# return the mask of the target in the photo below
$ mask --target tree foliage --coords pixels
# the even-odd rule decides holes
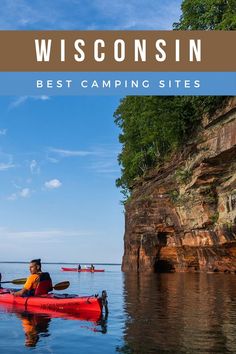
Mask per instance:
[[[121,128],[120,141],[122,144],[122,150],[119,156],[119,162],[121,166],[121,176],[116,182],[118,187],[121,187],[125,196],[129,195],[133,183],[136,178],[141,176],[149,169],[155,166],[169,155],[183,146],[196,130],[200,123],[203,112],[213,113],[228,97],[218,96],[214,97],[210,96],[202,97],[183,96],[179,97],[137,96],[125,97],[121,102],[114,115],[116,124]],[[236,30],[236,0],[183,0],[182,7],[182,13],[179,22],[172,24],[175,30]]]
[[[182,14],[179,22],[173,24],[173,28],[179,30],[236,30],[236,0],[184,0],[181,6]]]
[[[119,138],[122,145],[122,150],[118,159],[122,169],[122,175],[116,182],[118,187],[123,189],[124,194],[132,189],[132,185],[135,179],[141,176],[148,170],[164,160],[169,154],[183,146],[189,139],[196,130],[199,125],[200,120],[203,113],[213,110],[222,103],[225,97],[208,97],[176,96],[128,96],[121,101],[119,106],[114,114],[115,122],[122,131]]]

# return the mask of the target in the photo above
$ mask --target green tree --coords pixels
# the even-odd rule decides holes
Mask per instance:
[[[119,155],[118,160],[121,166],[121,176],[116,182],[117,186],[121,188],[124,195],[127,198],[132,190],[135,179],[142,176],[151,168],[156,166],[168,156],[177,150],[182,148],[200,125],[202,115],[205,113],[211,114],[228,100],[228,97],[220,96],[192,97],[194,96],[183,97],[169,97],[147,96],[139,97],[132,96],[122,99],[114,115],[116,124],[120,127],[121,131],[120,138],[122,145],[122,150]],[[182,4],[182,13],[179,22],[173,24],[174,30],[231,30],[236,29],[236,0],[184,0]]]
[[[179,22],[173,24],[173,28],[177,30],[236,30],[236,0],[184,0],[181,6],[182,12]]]

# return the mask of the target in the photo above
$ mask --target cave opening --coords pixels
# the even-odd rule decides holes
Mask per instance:
[[[155,266],[154,268],[156,273],[169,273],[174,271],[175,270],[171,262],[167,260],[158,260],[155,262]]]
[[[158,242],[158,250],[155,261],[154,266],[154,271],[157,273],[166,273],[173,272],[174,270],[174,268],[171,262],[167,260],[160,259],[160,254],[161,248],[166,246],[167,244],[167,242],[168,234],[164,232],[160,232],[157,234]]]

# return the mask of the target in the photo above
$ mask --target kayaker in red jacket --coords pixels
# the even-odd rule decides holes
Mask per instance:
[[[27,279],[26,283],[24,285],[23,289],[11,293],[15,296],[30,296],[47,294],[48,292],[52,290],[52,282],[49,273],[43,273],[41,269],[41,259],[35,259],[31,261],[29,265],[29,269],[31,274]]]

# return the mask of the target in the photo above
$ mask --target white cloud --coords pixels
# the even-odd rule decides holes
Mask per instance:
[[[40,168],[36,160],[32,160],[30,163],[30,168],[31,174],[39,174],[40,172]]]
[[[19,192],[13,193],[9,196],[6,199],[10,201],[14,201],[20,198],[29,198],[31,195],[32,191],[28,188],[23,188],[18,191]],[[20,188],[18,187],[17,187],[18,189]]]
[[[49,153],[54,154],[59,157],[84,157],[91,156],[100,157],[117,156],[118,152],[120,151],[118,147],[116,147],[108,145],[101,145],[103,146],[94,147],[90,149],[86,150],[73,150],[60,148],[56,148],[50,147],[48,150]],[[51,157],[52,156],[48,157],[51,158]]]
[[[62,157],[84,157],[93,155],[97,155],[99,153],[95,151],[77,150],[70,150],[64,149],[50,148],[49,151],[50,152],[54,153]]]
[[[5,153],[1,151],[0,152],[0,171],[5,171],[7,170],[15,167],[15,164],[13,162],[13,156],[10,154]]]
[[[30,195],[30,189],[28,188],[24,188],[19,192],[19,196],[23,198],[29,197]]]
[[[10,104],[10,108],[13,108],[18,106],[25,102],[28,98],[28,96],[22,96],[18,98]]]
[[[0,134],[1,136],[5,136],[7,132],[7,129],[0,129]]]
[[[52,163],[57,163],[60,161],[58,159],[47,156],[47,160]]]
[[[12,109],[17,107],[24,103],[28,100],[30,99],[34,100],[38,100],[45,101],[50,99],[50,97],[45,95],[40,95],[42,96],[21,96],[16,99],[10,104],[9,108]]]
[[[60,162],[58,159],[72,157],[90,157],[90,159],[86,159],[85,164],[86,162],[86,168],[92,169],[97,173],[112,175],[117,174],[120,170],[119,165],[118,167],[117,157],[120,151],[120,145],[113,145],[106,144],[93,147],[86,150],[74,150],[54,148],[52,147],[48,149],[48,154],[54,155],[47,158],[50,161],[51,157],[53,159],[56,157],[57,158],[55,162]],[[53,160],[51,162],[55,161]]]
[[[52,180],[45,182],[44,186],[48,189],[56,189],[61,187],[62,185],[62,183],[57,179],[52,179]]]
[[[31,97],[37,100],[40,100],[45,101],[50,99],[50,97],[46,95],[43,95],[39,96],[33,96]]]
[[[13,201],[17,199],[17,194],[16,193],[12,193],[11,195],[7,197],[7,200]]]
[[[13,168],[16,166],[10,162],[8,163],[0,163],[0,171],[5,171],[11,168]]]

